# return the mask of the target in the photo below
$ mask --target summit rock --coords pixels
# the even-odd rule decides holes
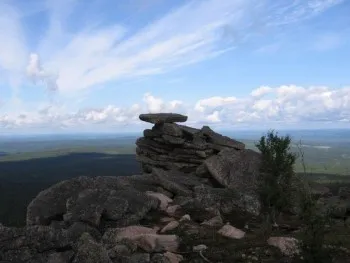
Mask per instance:
[[[170,123],[181,122],[186,122],[188,118],[187,116],[179,114],[173,113],[151,113],[147,114],[141,114],[139,115],[139,119],[145,122],[148,122],[154,124]]]

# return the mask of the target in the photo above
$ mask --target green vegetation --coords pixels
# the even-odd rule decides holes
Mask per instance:
[[[294,165],[297,159],[297,154],[292,152],[290,146],[292,141],[289,136],[279,136],[273,131],[269,131],[266,136],[262,136],[260,140],[256,145],[262,154],[261,178],[260,179],[259,190],[261,202],[263,206],[263,211],[267,212],[267,225],[264,226],[270,235],[272,230],[271,223],[276,223],[276,215],[278,215],[287,208],[297,207],[299,220],[301,221],[302,227],[298,237],[300,244],[301,254],[304,262],[313,263],[325,263],[332,262],[331,254],[329,249],[325,248],[327,231],[327,226],[332,224],[330,209],[325,209],[318,204],[317,199],[312,193],[310,188],[309,183],[306,179],[306,166],[304,157],[304,153],[299,143],[299,159],[303,168],[303,177],[295,173],[294,169]],[[293,198],[293,193],[297,198]]]
[[[299,154],[299,148],[300,146],[304,154],[304,160],[307,165],[305,172],[301,159],[297,159],[295,163],[294,168],[297,173],[304,173],[304,172],[314,180],[324,183],[334,182],[335,181],[350,180],[350,144],[346,143],[343,144],[339,143],[327,142],[328,147],[322,146],[323,142],[312,142],[304,143],[304,145],[291,141],[290,150],[292,153]],[[243,141],[248,149],[258,150],[254,140],[243,140]],[[349,176],[348,178],[343,176]]]
[[[291,198],[292,182],[294,174],[293,167],[296,160],[296,155],[290,152],[290,146],[291,140],[290,136],[280,137],[273,131],[269,131],[266,136],[262,136],[260,140],[256,145],[262,155],[261,178],[259,178],[259,193],[263,211],[266,213],[272,223],[276,223],[276,216],[278,217],[282,210],[292,205],[290,202]]]

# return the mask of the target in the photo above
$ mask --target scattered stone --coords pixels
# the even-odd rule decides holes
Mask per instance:
[[[164,255],[170,262],[171,263],[178,263],[182,261],[184,259],[182,255],[177,254],[167,251],[169,252],[165,252]]]
[[[187,214],[183,215],[180,219],[179,222],[187,221],[191,221],[191,218],[189,214]]]
[[[193,246],[193,251],[195,252],[204,251],[209,248],[205,245],[203,244],[201,244],[199,245]]]
[[[167,206],[168,208],[169,203],[173,202],[173,200],[167,196],[161,193],[151,192],[153,191],[148,191],[147,190],[146,195],[151,196],[158,199],[160,202],[160,209],[162,210],[166,210]]]
[[[234,239],[241,239],[245,236],[245,232],[232,226],[228,224],[225,224],[218,232],[218,234],[221,234],[223,236]]]
[[[129,226],[121,228],[112,228],[107,230],[104,234],[102,238],[103,242],[106,244],[110,244],[114,245],[124,239],[133,240],[139,236],[141,235],[152,234],[156,234],[157,230],[147,227],[136,225],[131,225],[133,226]]]
[[[216,216],[212,218],[201,223],[201,225],[204,225],[214,227],[218,227],[223,225],[224,224],[221,216],[219,215],[217,216]]]
[[[170,222],[165,226],[161,229],[160,233],[165,233],[165,232],[173,230],[179,226],[179,222],[177,221],[172,221]]]
[[[179,238],[175,235],[168,235],[148,234],[144,234],[136,237],[133,240],[140,248],[147,252],[163,252],[165,251],[176,252],[179,246]]]
[[[272,246],[276,247],[280,249],[281,253],[288,256],[292,256],[299,253],[300,252],[298,246],[298,240],[292,237],[270,237],[267,241],[268,244]]]

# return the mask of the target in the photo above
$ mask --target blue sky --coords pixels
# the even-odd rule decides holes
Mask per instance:
[[[138,119],[139,113],[156,112],[178,112],[189,116],[188,125],[197,126],[208,125],[219,129],[350,128],[350,0],[344,0],[192,0],[123,0],[119,1],[47,0],[28,1],[24,0],[0,0],[0,133],[21,133],[137,131],[145,127]]]

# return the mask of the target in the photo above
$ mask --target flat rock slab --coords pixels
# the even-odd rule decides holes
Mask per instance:
[[[186,122],[188,118],[187,116],[179,114],[173,113],[151,113],[147,114],[140,114],[139,117],[140,120],[154,124],[168,123],[181,122]]]

